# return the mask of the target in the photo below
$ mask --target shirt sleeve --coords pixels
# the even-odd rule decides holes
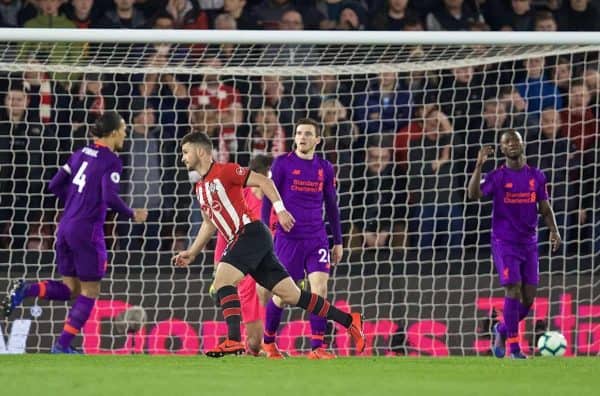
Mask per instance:
[[[119,186],[122,169],[122,165],[120,160],[115,160],[107,169],[102,178],[102,197],[104,202],[113,210],[129,218],[133,218],[134,214],[133,210],[119,197]]]
[[[63,203],[66,202],[68,190],[69,183],[71,179],[72,175],[73,161],[74,163],[73,155],[71,155],[68,160],[58,171],[53,177],[49,183],[48,190],[61,200]]]
[[[549,199],[547,188],[547,180],[545,174],[541,171],[539,171],[538,176],[538,180],[536,193],[537,197],[537,202],[544,201]]]
[[[327,218],[333,235],[334,244],[338,245],[343,244],[339,209],[337,201],[337,194],[335,176],[333,166],[328,162],[325,168],[326,172],[325,176],[323,189],[324,193],[324,200]]]
[[[231,163],[226,165],[224,170],[224,174],[227,180],[233,185],[238,185],[244,187],[250,174],[249,168],[240,166],[240,165],[235,163]]]
[[[497,172],[493,171],[483,176],[480,182],[480,189],[482,193],[483,196],[488,196],[494,193],[495,189],[495,179],[496,173]]]

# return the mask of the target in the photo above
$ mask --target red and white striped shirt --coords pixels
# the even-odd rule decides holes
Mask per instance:
[[[243,196],[243,189],[251,170],[234,163],[221,164],[213,162],[207,173],[196,185],[196,194],[202,210],[211,220],[227,241],[233,240],[245,225],[257,219],[248,208]]]

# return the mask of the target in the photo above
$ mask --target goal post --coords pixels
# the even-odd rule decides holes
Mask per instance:
[[[128,124],[128,143],[120,154],[124,164],[121,193],[130,205],[149,208],[149,223],[135,226],[110,214],[105,229],[110,268],[90,322],[83,329],[83,348],[90,353],[163,353],[196,354],[214,346],[225,333],[225,323],[208,292],[213,267],[212,242],[189,270],[170,267],[171,252],[187,248],[202,221],[188,173],[180,162],[178,140],[189,131],[206,131],[213,141],[215,161],[235,161],[245,166],[257,155],[277,156],[291,149],[295,120],[311,116],[321,124],[324,138],[318,152],[335,166],[345,248],[343,263],[331,271],[329,298],[339,307],[359,309],[366,315],[367,355],[488,355],[492,325],[501,315],[503,296],[490,255],[491,202],[471,202],[465,194],[478,149],[485,144],[497,147],[503,130],[515,129],[524,136],[528,163],[544,171],[565,247],[552,254],[545,226],[540,222],[540,289],[533,309],[521,329],[524,352],[533,352],[536,334],[555,329],[566,335],[568,355],[597,355],[600,351],[600,302],[597,258],[600,254],[600,132],[600,33],[476,32],[389,32],[0,29],[0,241],[0,291],[6,289],[9,280],[22,277],[32,280],[55,277],[53,243],[60,207],[44,186],[72,151],[88,143],[93,122],[106,110],[118,110]],[[15,319],[32,320],[27,339],[27,352],[47,352],[65,317],[66,305],[40,300],[20,310],[1,326],[11,326]],[[308,321],[299,310],[288,309],[278,339],[279,346],[293,355],[308,351],[310,332]],[[344,330],[331,325],[325,342],[339,355],[352,354]],[[134,306],[145,310],[145,323],[129,334],[122,332],[124,311]],[[502,156],[498,149],[483,171],[502,164]]]

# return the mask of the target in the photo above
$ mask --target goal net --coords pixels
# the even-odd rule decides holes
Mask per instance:
[[[122,196],[134,207],[147,207],[150,216],[146,225],[135,225],[109,214],[105,229],[110,267],[93,314],[83,330],[82,346],[86,353],[197,354],[216,345],[227,331],[223,319],[208,291],[212,280],[214,240],[189,270],[170,266],[171,253],[188,247],[202,222],[188,173],[180,162],[178,140],[189,131],[206,131],[214,142],[216,162],[235,161],[245,166],[258,155],[278,156],[291,149],[294,121],[309,116],[321,123],[324,140],[318,152],[335,165],[345,247],[343,262],[331,270],[329,297],[338,307],[360,309],[366,318],[367,355],[488,355],[492,324],[502,316],[503,291],[498,283],[490,253],[491,206],[489,200],[474,203],[466,198],[466,186],[481,145],[494,145],[496,154],[484,167],[484,173],[503,163],[498,138],[505,129],[519,130],[525,141],[528,164],[543,169],[564,245],[552,254],[547,229],[540,221],[540,284],[538,297],[520,332],[524,352],[533,352],[536,336],[548,328],[564,333],[569,355],[597,355],[600,351],[600,305],[598,259],[600,254],[599,149],[600,76],[599,41],[576,35],[453,33],[388,34],[323,32],[286,32],[78,31],[18,29],[0,31],[0,95],[3,107],[0,123],[0,291],[13,279],[41,280],[56,276],[53,244],[60,208],[45,186],[70,153],[90,142],[90,127],[104,111],[116,109],[128,123],[128,142],[120,155],[123,161]],[[61,329],[68,305],[38,299],[0,323],[0,352],[46,352]],[[299,309],[287,309],[278,336],[278,346],[292,355],[306,353],[311,343],[308,319]],[[350,341],[344,330],[334,325],[327,328],[326,343],[339,355],[351,355]],[[146,317],[123,324],[123,313],[134,306],[142,307]]]

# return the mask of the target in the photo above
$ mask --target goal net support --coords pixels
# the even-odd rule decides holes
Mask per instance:
[[[82,346],[86,353],[198,354],[216,345],[227,332],[221,315],[208,291],[212,280],[214,241],[188,270],[170,266],[171,253],[188,247],[202,222],[189,175],[180,162],[178,140],[189,131],[204,131],[213,139],[215,161],[235,161],[245,166],[258,155],[278,156],[291,149],[295,120],[309,116],[321,123],[323,139],[318,151],[335,166],[345,248],[343,262],[332,269],[328,296],[337,306],[364,312],[368,355],[488,355],[493,324],[502,317],[503,291],[498,282],[490,253],[491,201],[469,202],[465,190],[481,145],[493,145],[496,153],[483,169],[486,173],[503,162],[498,140],[503,131],[513,129],[523,135],[528,163],[543,170],[564,245],[552,253],[547,228],[539,221],[540,282],[538,296],[529,317],[521,323],[521,344],[526,353],[533,352],[536,336],[550,328],[566,335],[568,355],[598,355],[600,351],[600,293],[598,261],[600,254],[600,163],[598,121],[600,113],[600,35],[587,33],[377,32],[322,32],[0,29],[0,96],[3,100],[0,128],[0,291],[13,279],[41,280],[57,276],[53,243],[61,208],[45,186],[70,153],[90,142],[90,129],[103,111],[118,110],[128,124],[128,141],[120,155],[123,161],[122,195],[130,205],[150,210],[146,225],[134,225],[109,213],[105,230],[110,266],[91,319],[82,331]],[[0,325],[0,352],[47,352],[62,327],[68,305],[40,300],[29,303]],[[309,320],[299,309],[287,309],[278,335],[278,346],[292,355],[305,353],[311,344]],[[331,324],[325,343],[339,355],[352,355],[349,338],[343,329]],[[134,305],[143,308],[145,315],[123,314]]]

